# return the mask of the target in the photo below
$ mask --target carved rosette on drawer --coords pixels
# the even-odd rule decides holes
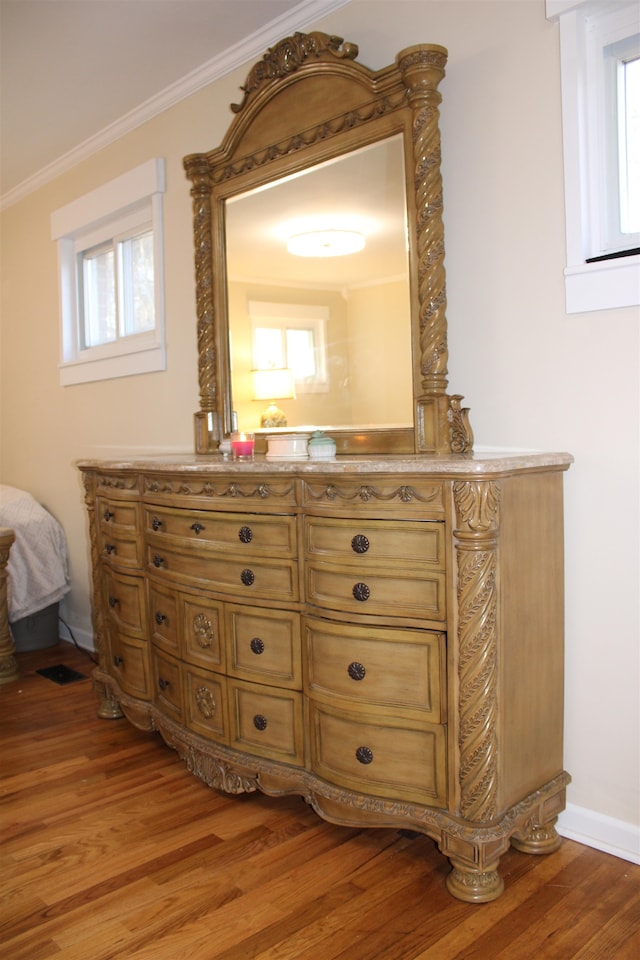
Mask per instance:
[[[198,666],[223,672],[225,664],[225,652],[222,638],[223,606],[220,602],[203,597],[196,597],[189,594],[181,593],[181,619],[184,639],[183,654],[186,660]]]
[[[200,669],[190,664],[184,664],[185,694],[185,722],[190,729],[201,735],[225,744],[229,743],[227,693],[225,678],[218,674]]]

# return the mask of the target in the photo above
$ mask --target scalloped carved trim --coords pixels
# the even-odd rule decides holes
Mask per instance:
[[[218,185],[233,177],[261,167],[276,160],[294,153],[300,150],[376,119],[393,112],[406,105],[405,95],[399,94],[377,99],[297,134],[277,142],[253,154],[240,158],[231,164],[225,164],[215,169],[211,175],[211,184]]]
[[[338,500],[348,501],[359,500],[364,503],[374,500],[388,501],[397,500],[407,503],[417,500],[424,503],[430,503],[440,497],[442,488],[438,485],[434,485],[433,492],[430,496],[425,496],[419,493],[410,485],[402,485],[387,493],[365,483],[359,487],[350,486],[342,488],[333,483],[328,483],[319,491],[314,491],[310,484],[306,484],[307,493],[312,500],[321,500],[325,499],[332,502]]]
[[[133,491],[137,489],[137,477],[128,475],[126,476],[117,476],[96,474],[96,487],[98,490],[102,488],[122,490],[129,491]]]
[[[310,58],[318,58],[322,55],[331,55],[336,58],[355,60],[358,55],[358,45],[351,43],[344,43],[343,38],[316,31],[308,34],[299,32],[278,42],[274,47],[268,49],[261,60],[251,68],[244,85],[240,89],[245,93],[241,104],[231,104],[232,111],[237,114],[245,105],[251,94],[264,84],[274,79],[283,77],[295,72]]]
[[[176,481],[151,477],[144,477],[144,492],[149,493],[214,498],[253,498],[266,499],[270,497],[281,498],[290,497],[294,491],[293,485],[279,487],[268,483],[253,484],[233,482],[217,488],[211,481],[193,482],[188,483],[182,480]]]

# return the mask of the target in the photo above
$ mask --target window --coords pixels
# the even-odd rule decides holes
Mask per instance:
[[[566,301],[569,313],[640,304],[640,90],[640,12],[636,2],[597,0],[547,0],[547,16],[560,20],[565,187],[567,234]]]
[[[297,393],[324,392],[328,390],[326,366],[326,325],[329,314],[329,308],[322,306],[272,303],[249,301],[249,310],[252,326],[253,358],[254,369],[286,368],[292,371]]]
[[[67,385],[165,369],[161,197],[164,190],[164,162],[154,159],[57,211],[52,216],[52,235],[59,247],[62,354],[60,368],[61,385]]]

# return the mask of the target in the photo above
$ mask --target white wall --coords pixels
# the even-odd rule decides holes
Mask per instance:
[[[569,809],[560,822],[565,833],[630,856],[638,845],[640,810],[638,555],[639,313],[631,309],[567,316],[564,309],[564,220],[558,26],[545,21],[544,0],[442,0],[354,0],[315,26],[360,44],[360,59],[374,69],[391,62],[399,50],[420,41],[441,43],[450,49],[447,77],[441,86],[451,392],[462,392],[471,408],[477,446],[570,450],[576,461],[566,478],[566,766],[573,776]],[[196,343],[190,198],[181,156],[218,145],[232,116],[228,109],[246,75],[245,67],[169,110],[2,213],[1,480],[32,491],[63,523],[69,540],[73,589],[64,614],[82,637],[90,631],[87,543],[81,484],[72,462],[86,456],[108,456],[116,450],[192,449],[192,415],[197,407]],[[50,211],[156,154],[167,159],[167,192],[165,197],[168,370],[162,373],[62,389],[58,384],[58,315],[55,247],[49,238]]]

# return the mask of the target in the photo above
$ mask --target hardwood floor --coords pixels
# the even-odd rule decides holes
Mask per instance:
[[[85,654],[64,643],[49,650],[19,655],[21,680],[0,687],[0,893],[0,956],[5,960],[406,960],[634,960],[640,955],[640,867],[568,841],[551,857],[534,857],[512,850],[501,861],[506,893],[494,903],[474,907],[452,899],[444,887],[448,864],[428,838],[393,831],[348,829],[322,822],[300,798],[269,799],[258,794],[226,798],[189,775],[174,753],[155,735],[137,731],[125,720],[99,720],[89,675],[93,665]],[[36,673],[37,668],[61,663],[85,673],[88,678],[62,687]]]

